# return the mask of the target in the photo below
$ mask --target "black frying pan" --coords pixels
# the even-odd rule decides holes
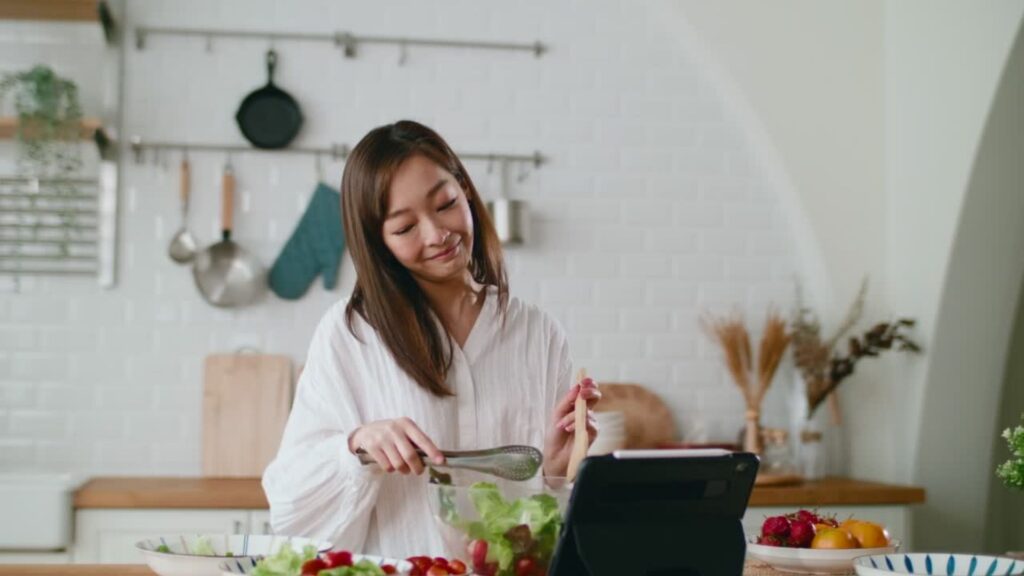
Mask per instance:
[[[286,147],[298,133],[303,123],[303,118],[300,108],[292,96],[277,87],[272,80],[277,61],[277,53],[271,49],[266,56],[268,75],[268,83],[263,87],[248,94],[241,104],[235,116],[237,122],[245,138],[258,148],[273,149]]]

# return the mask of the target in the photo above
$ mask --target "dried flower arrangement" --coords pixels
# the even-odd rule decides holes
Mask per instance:
[[[803,295],[798,283],[797,288],[796,309],[792,324],[792,337],[794,349],[794,361],[805,382],[808,407],[808,420],[812,417],[815,411],[843,381],[853,373],[855,364],[865,357],[878,357],[882,351],[893,349],[917,353],[922,349],[901,331],[914,327],[914,319],[904,319],[876,324],[860,337],[850,337],[848,343],[848,353],[844,355],[836,349],[839,342],[853,327],[862,315],[867,286],[867,278],[862,283],[854,302],[832,337],[825,341],[821,340],[821,326],[817,316],[803,301]]]
[[[753,370],[753,361],[749,333],[742,319],[736,313],[719,318],[707,313],[701,319],[701,325],[710,338],[716,341],[722,349],[727,369],[744,397],[746,408],[746,433],[744,443],[744,450],[756,453],[761,452],[760,437],[760,406],[771,384],[791,337],[786,328],[786,321],[775,310],[769,310],[763,331],[758,352],[756,374]]]

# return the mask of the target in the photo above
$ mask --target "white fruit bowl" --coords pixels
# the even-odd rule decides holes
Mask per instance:
[[[779,571],[795,573],[830,574],[846,574],[854,571],[854,561],[857,557],[895,553],[900,545],[900,540],[892,540],[890,546],[881,548],[825,549],[792,548],[761,545],[756,543],[756,538],[747,543],[747,552],[750,557],[766,563]]]
[[[859,557],[853,562],[858,576],[891,576],[895,574],[958,576],[1019,576],[1024,574],[1024,561],[1006,557],[945,553],[916,553],[912,554],[885,554]]]
[[[300,552],[307,546],[314,546],[320,552],[329,550],[333,546],[330,542],[294,537],[263,535],[196,534],[192,535],[171,535],[143,540],[136,543],[136,548],[143,554],[150,569],[162,576],[221,576],[222,572],[220,565],[229,560],[239,561],[253,558],[258,559],[275,553],[288,546]],[[168,551],[160,551],[160,546],[165,546]]]

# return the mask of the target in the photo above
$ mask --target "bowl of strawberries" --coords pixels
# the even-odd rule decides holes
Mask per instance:
[[[885,527],[874,522],[853,518],[840,521],[834,516],[808,510],[799,510],[789,514],[767,517],[762,524],[760,534],[751,538],[746,547],[749,556],[783,572],[824,574],[839,574],[852,572],[854,559],[862,556],[895,553],[901,542],[892,538]]]

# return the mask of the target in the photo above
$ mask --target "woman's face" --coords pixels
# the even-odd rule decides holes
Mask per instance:
[[[418,279],[428,281],[442,281],[462,276],[468,267],[473,249],[473,223],[468,200],[463,189],[453,175],[426,157],[417,154],[403,162],[392,180],[388,195],[387,210],[383,228],[384,242],[399,262]]]

